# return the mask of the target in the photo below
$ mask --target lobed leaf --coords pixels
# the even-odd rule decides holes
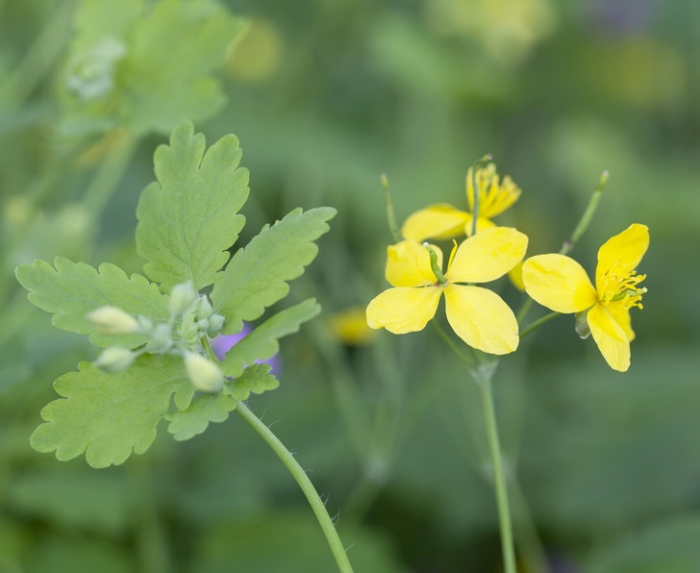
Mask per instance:
[[[222,362],[221,367],[226,375],[236,378],[241,375],[247,365],[251,365],[258,360],[266,360],[279,353],[279,346],[278,339],[298,331],[301,324],[317,316],[322,309],[315,299],[309,299],[301,303],[277,313],[260,325],[251,333],[234,345],[226,354]]]
[[[266,391],[276,389],[279,385],[279,381],[274,375],[270,373],[270,365],[266,364],[255,364],[246,368],[241,376],[232,381],[227,384],[227,388],[236,400],[244,401],[248,399],[251,392],[257,394],[261,394]]]
[[[145,354],[126,372],[110,374],[100,370],[92,364],[84,362],[79,365],[80,371],[67,373],[55,381],[54,388],[63,397],[48,404],[42,411],[42,417],[46,422],[38,427],[31,436],[31,446],[39,452],[56,451],[56,457],[63,462],[85,453],[87,463],[96,468],[122,464],[132,453],[142,454],[149,448],[156,436],[156,424],[168,413],[173,395],[178,409],[187,409],[194,391],[180,359]]]
[[[175,412],[164,417],[169,421],[168,432],[173,434],[175,440],[180,441],[188,440],[199,434],[203,433],[207,428],[210,422],[222,423],[228,418],[229,413],[235,409],[236,404],[232,397],[225,393],[201,395],[194,399],[186,410]]]
[[[237,251],[223,273],[219,274],[212,290],[211,298],[216,311],[227,318],[225,333],[239,332],[242,327],[241,321],[250,321],[259,318],[267,307],[285,297],[290,292],[287,282],[303,274],[304,267],[312,262],[318,251],[314,241],[330,229],[326,222],[336,214],[335,208],[323,207],[304,212],[300,209],[295,209],[271,227],[266,227],[244,248]]]
[[[192,280],[196,291],[213,283],[217,272],[230,258],[226,250],[234,244],[246,219],[238,213],[248,196],[248,170],[238,167],[242,153],[235,136],[229,135],[222,138],[205,152],[205,137],[201,134],[195,134],[192,123],[184,122],[171,133],[170,146],[159,146],[155,154],[155,170],[158,181],[151,184],[142,192],[137,211],[138,222],[136,237],[138,253],[148,261],[144,268],[146,275],[160,284],[163,290],[168,291],[176,284]]]
[[[168,321],[168,295],[163,295],[155,284],[138,274],[132,274],[130,278],[119,267],[105,262],[97,269],[85,263],[75,263],[63,257],[57,257],[54,261],[55,268],[41,260],[19,266],[16,271],[17,280],[29,291],[28,298],[36,306],[53,314],[52,323],[61,329],[82,334],[91,334],[90,338],[93,343],[103,347],[118,345],[133,348],[146,342],[145,336],[139,334],[123,336],[105,335],[94,332],[94,325],[85,317],[89,312],[103,305],[114,305],[135,316],[141,315],[155,321]]]

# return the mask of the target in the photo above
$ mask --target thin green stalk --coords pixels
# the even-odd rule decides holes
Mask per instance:
[[[609,171],[603,171],[598,184],[591,197],[583,214],[570,238],[562,246],[558,254],[565,255],[572,251],[578,241],[588,228],[596,211],[609,176]]]
[[[328,513],[324,504],[306,473],[291,453],[268,427],[240,401],[236,400],[236,411],[268,444],[290,472],[304,493],[321,527],[341,573],[353,573],[352,567],[331,518]]]
[[[461,352],[454,342],[439,324],[436,320],[432,320],[431,324],[437,333],[459,360],[463,362],[471,371],[475,366],[474,358]]]
[[[544,316],[533,322],[525,328],[520,332],[520,338],[521,340],[526,336],[547,322],[560,315],[562,313],[556,312],[552,312]]]
[[[493,479],[499,518],[500,532],[505,573],[517,573],[513,535],[506,480],[503,465],[492,392],[491,373],[474,372],[474,377],[480,391],[486,431],[493,470]]]

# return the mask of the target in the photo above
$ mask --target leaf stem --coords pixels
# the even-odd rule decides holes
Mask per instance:
[[[353,569],[332,520],[329,515],[324,504],[306,473],[292,454],[268,427],[251,411],[240,401],[236,400],[236,411],[268,444],[290,472],[304,493],[321,527],[341,573],[352,573]]]
[[[493,479],[499,518],[500,532],[505,573],[517,573],[513,535],[506,480],[502,461],[502,457],[493,400],[491,378],[493,369],[480,368],[472,373],[480,391],[486,431],[493,470]]]

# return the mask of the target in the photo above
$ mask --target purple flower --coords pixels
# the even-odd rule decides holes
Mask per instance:
[[[226,353],[236,344],[253,331],[245,322],[243,328],[239,333],[230,335],[219,335],[211,341],[211,348],[219,360],[223,360]],[[281,373],[281,363],[278,354],[266,360],[256,360],[255,363],[265,363],[271,365],[271,372],[277,376]]]

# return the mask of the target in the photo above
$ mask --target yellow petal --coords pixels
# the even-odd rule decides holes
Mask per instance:
[[[587,317],[592,336],[609,366],[615,370],[623,372],[628,370],[630,363],[630,346],[628,338],[624,330],[613,318],[606,307],[600,304],[596,304],[588,313]]]
[[[434,284],[437,280],[431,266],[429,251],[421,244],[412,240],[407,240],[387,247],[387,262],[385,270],[385,278],[393,287],[416,287]],[[431,245],[437,256],[438,266],[442,267],[443,256],[442,251],[437,247]]]
[[[479,217],[477,221],[477,233],[489,229],[495,228],[496,224],[489,219],[483,217]],[[473,216],[467,213],[464,226],[464,233],[467,237],[471,237],[474,233],[473,232]]]
[[[610,315],[623,330],[629,342],[633,341],[636,335],[631,326],[631,318],[629,309],[622,304],[611,303],[606,307]]]
[[[384,328],[395,334],[403,334],[422,330],[428,322],[435,314],[442,290],[442,287],[427,287],[421,288],[399,287],[389,289],[381,293],[370,302],[366,310],[367,323],[369,327],[375,329]]]
[[[435,204],[414,213],[407,218],[401,230],[402,236],[406,239],[411,239],[419,242],[429,238],[444,240],[449,239],[462,234],[465,220],[467,213],[454,208],[448,204]]]
[[[564,313],[574,313],[588,309],[597,302],[596,292],[585,271],[578,262],[566,256],[557,254],[537,255],[526,260],[523,265],[523,280],[527,294],[540,304],[554,311]]]
[[[479,287],[456,285],[446,285],[445,290],[447,319],[456,334],[470,346],[487,353],[501,355],[513,352],[517,349],[519,341],[517,321],[512,311],[498,295],[487,289]]]
[[[480,232],[464,241],[459,247],[455,256],[446,274],[448,280],[454,282],[479,283],[492,281],[504,275],[518,263],[524,257],[527,247],[528,237],[514,229],[506,227],[497,227]]]
[[[522,261],[517,264],[508,272],[508,276],[512,284],[519,290],[523,292],[525,291],[525,286],[524,286],[522,269],[523,267],[523,263]]]
[[[649,244],[649,233],[647,225],[633,224],[624,231],[610,239],[602,245],[598,252],[598,262],[596,272],[596,284],[601,284],[604,276],[610,272],[614,273],[622,277],[637,267],[646,251]]]

